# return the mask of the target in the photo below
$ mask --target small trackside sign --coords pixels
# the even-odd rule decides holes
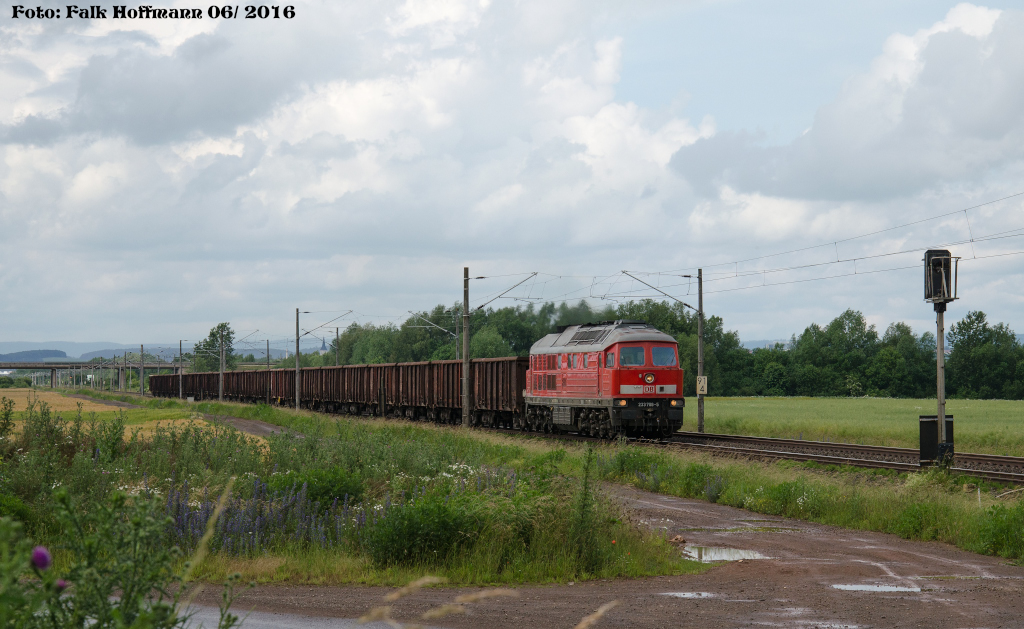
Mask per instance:
[[[707,395],[707,376],[698,376],[697,380],[696,393],[699,395]]]

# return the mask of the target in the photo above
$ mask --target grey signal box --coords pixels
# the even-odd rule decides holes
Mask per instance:
[[[937,305],[946,303],[956,300],[958,258],[953,258],[948,250],[927,250],[924,259],[924,300]]]

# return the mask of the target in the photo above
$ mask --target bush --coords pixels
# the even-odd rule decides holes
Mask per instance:
[[[686,464],[680,475],[680,482],[682,491],[685,496],[692,497],[701,497],[706,489],[708,481],[712,477],[714,469],[709,465],[701,463],[693,464]]]
[[[306,495],[311,502],[319,502],[321,508],[326,508],[336,501],[342,502],[347,495],[349,503],[357,502],[362,496],[363,490],[361,481],[356,475],[350,474],[340,467],[331,469],[315,469],[298,472],[292,471],[272,476],[267,483],[270,490],[277,492],[284,492],[290,489],[300,489],[304,484],[306,488]]]
[[[631,446],[618,450],[611,462],[611,473],[620,478],[625,478],[648,473],[652,468],[665,463],[664,456],[647,448]]]
[[[436,565],[445,563],[456,550],[473,539],[482,524],[477,511],[468,499],[453,500],[436,495],[431,495],[390,509],[380,520],[368,527],[362,538],[362,546],[375,564],[380,567],[396,565]]]
[[[896,514],[894,521],[890,524],[889,531],[906,539],[937,540],[939,523],[938,514],[934,505],[917,503],[905,507]]]
[[[1024,559],[1024,539],[1022,535],[1024,531],[1024,502],[1019,502],[1011,508],[1004,505],[995,505],[988,510],[988,518],[982,525],[981,536],[984,552],[998,555],[1019,560]]]
[[[9,517],[26,524],[30,522],[32,514],[31,510],[18,497],[13,495],[0,493],[0,517]]]

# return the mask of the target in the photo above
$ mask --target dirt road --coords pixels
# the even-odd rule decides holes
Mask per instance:
[[[733,549],[765,558],[723,562],[702,575],[517,588],[521,596],[513,599],[494,599],[470,605],[469,613],[434,622],[447,627],[571,627],[603,603],[614,600],[621,602],[600,621],[599,627],[702,628],[733,627],[917,627],[940,628],[1024,627],[1024,570],[999,559],[967,553],[943,544],[906,541],[890,535],[846,530],[780,518],[765,517],[728,507],[619,488],[614,493],[649,525],[670,535],[683,534],[692,553],[713,554],[718,551],[700,551],[692,546]],[[237,609],[353,619],[376,605],[390,589],[361,587],[260,586],[240,597]],[[444,604],[473,588],[433,588],[396,602],[394,617],[414,622],[426,609]],[[212,588],[203,603],[216,603]]]

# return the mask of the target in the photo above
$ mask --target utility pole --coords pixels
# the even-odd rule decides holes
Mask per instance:
[[[340,338],[339,329],[340,328],[336,327],[336,336],[335,349],[336,359],[335,366],[339,366],[340,346]]]
[[[462,419],[462,425],[469,428],[471,421],[470,370],[469,331],[469,271],[468,266],[464,268],[464,293],[463,316],[463,337],[462,358],[463,362],[462,397],[463,406]]]
[[[266,341],[266,350],[267,368],[268,372],[271,368],[270,357],[270,353],[269,338]],[[272,379],[268,374],[267,404],[270,405],[271,391],[271,387],[270,383]]]
[[[296,308],[296,331],[295,364],[295,407],[297,411],[300,410],[300,366],[299,343],[300,338],[299,319],[299,308]]]
[[[698,377],[698,381],[702,382],[706,385],[704,378],[704,320],[702,290],[702,269],[698,269]],[[701,393],[698,385],[697,401],[698,427],[698,433],[704,433],[704,397],[707,393]]]
[[[178,370],[179,378],[179,399],[183,399],[183,365],[182,346],[182,342],[183,341],[179,340],[179,351],[178,362],[179,366]]]
[[[939,442],[944,443],[951,442],[946,433],[946,412],[944,360],[944,313],[946,309],[945,301],[933,304],[936,315],[937,332],[936,336],[937,346],[936,358],[937,366],[937,411]]]
[[[218,400],[223,402],[224,381],[225,359],[225,352],[223,334],[223,328],[219,332],[219,346],[220,350],[219,373],[219,385]]]
[[[140,344],[140,371],[139,369],[140,377],[140,395],[144,397],[144,346]]]

